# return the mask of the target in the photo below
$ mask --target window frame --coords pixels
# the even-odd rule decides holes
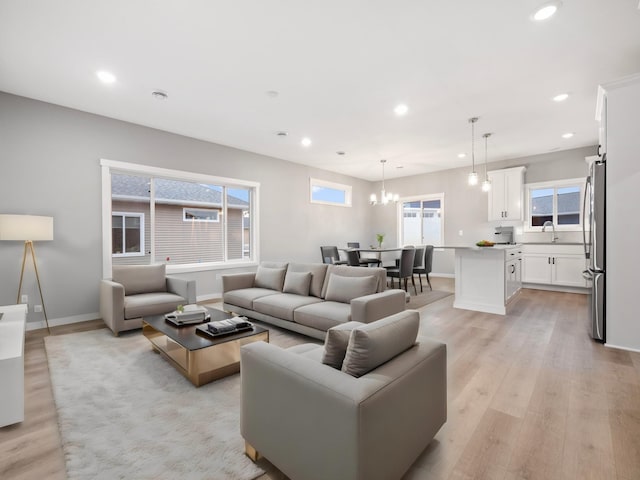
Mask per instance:
[[[218,209],[211,209],[192,207],[183,207],[183,222],[189,223],[192,222],[201,222],[216,223],[220,223],[220,217],[221,211]],[[196,211],[211,212],[216,212],[216,219],[206,219],[186,218],[186,214],[188,210]]]
[[[253,251],[249,259],[243,258],[218,262],[207,262],[192,264],[166,265],[167,273],[184,273],[235,268],[243,268],[257,266],[260,261],[259,239],[260,197],[260,183],[258,182],[215,176],[207,174],[163,168],[105,159],[100,159],[102,191],[102,252],[103,278],[111,278],[112,273],[112,240],[111,221],[112,209],[111,174],[118,174],[147,176],[153,178],[164,178],[180,181],[219,185],[228,188],[251,189],[249,209],[252,213],[250,217],[250,244]],[[155,210],[153,202],[150,202],[150,213],[149,218],[152,226],[155,221]],[[154,227],[151,227],[151,258],[154,258]],[[224,254],[225,258],[227,254],[226,245],[226,237],[227,233],[225,228]],[[225,197],[223,211],[227,206]]]
[[[352,194],[353,186],[319,179],[311,177],[309,179],[309,199],[311,204],[329,205],[349,208],[352,207]],[[313,191],[314,187],[328,188],[345,192],[345,203],[336,202],[314,200],[313,196]]]
[[[441,224],[440,239],[439,245],[434,245],[435,249],[445,244],[445,195],[444,191],[439,193],[427,194],[399,198],[397,205],[397,233],[398,245],[403,245],[406,243],[403,238],[404,224],[403,226],[404,213],[403,204],[408,202],[438,200],[440,201],[440,220]],[[423,231],[422,223],[425,217],[423,215],[417,216],[411,218],[420,218],[421,222],[421,231]],[[421,209],[423,214],[425,209]]]
[[[113,253],[113,244],[111,244],[111,252],[112,257],[120,258],[125,257],[143,257],[146,255],[145,250],[145,222],[144,213],[132,212],[112,212],[110,217],[117,216],[122,217],[123,225],[123,253]],[[137,252],[126,252],[125,246],[126,244],[126,230],[125,221],[127,217],[136,217],[140,219],[140,250]],[[112,223],[110,231],[112,235],[113,228]]]
[[[585,177],[531,183],[524,184],[525,204],[525,212],[526,216],[523,222],[524,226],[524,232],[542,232],[542,226],[533,226],[531,221],[532,217],[532,212],[531,191],[541,189],[553,189],[552,216],[552,220],[556,231],[581,232],[584,219],[583,203],[585,192]],[[579,188],[579,220],[577,224],[558,224],[557,197],[557,190],[565,187],[575,187]]]

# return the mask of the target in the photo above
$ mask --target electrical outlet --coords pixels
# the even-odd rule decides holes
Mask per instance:
[[[42,305],[35,305],[34,308],[34,312],[36,313],[40,313],[44,310],[43,309]]]
[[[24,304],[28,304],[28,294],[27,296],[26,294],[21,296],[21,303]]]

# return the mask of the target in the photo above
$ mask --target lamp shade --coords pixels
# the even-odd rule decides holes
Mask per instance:
[[[53,217],[45,216],[23,215],[0,214],[0,240],[11,241],[48,241],[53,240]]]

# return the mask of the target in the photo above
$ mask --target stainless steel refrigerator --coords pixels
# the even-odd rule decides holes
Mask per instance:
[[[591,285],[588,297],[588,314],[589,334],[596,340],[604,343],[606,339],[606,330],[605,307],[606,302],[605,293],[606,264],[605,253],[605,189],[606,167],[606,153],[603,156],[590,164],[590,173],[586,181],[583,211],[583,235],[584,249],[588,267],[583,273],[584,276]]]

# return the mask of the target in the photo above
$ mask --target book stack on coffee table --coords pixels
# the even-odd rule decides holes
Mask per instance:
[[[215,337],[230,334],[248,331],[253,329],[253,325],[249,322],[248,322],[246,317],[234,317],[234,318],[218,321],[214,321],[197,327],[197,330],[211,336]]]
[[[176,326],[192,325],[202,323],[210,319],[210,315],[206,308],[198,305],[192,304],[194,305],[186,305],[180,310],[174,311],[165,315],[165,320],[170,323]]]

